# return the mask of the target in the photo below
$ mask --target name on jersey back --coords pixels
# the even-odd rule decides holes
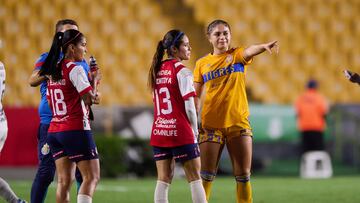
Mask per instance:
[[[160,70],[157,75],[158,75],[159,78],[156,79],[156,84],[170,84],[172,83],[172,79],[171,77],[172,73],[171,70]]]
[[[66,85],[66,80],[65,79],[61,79],[58,81],[49,80],[49,85],[64,85],[62,86]]]

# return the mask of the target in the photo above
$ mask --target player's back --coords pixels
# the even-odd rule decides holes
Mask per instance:
[[[186,68],[180,63],[173,59],[171,60],[167,60],[163,62],[160,69],[157,74],[155,81],[155,85],[153,93],[154,111],[154,121],[152,133],[151,143],[153,146],[168,147],[179,146],[185,144],[190,144],[194,143],[194,136],[185,111],[185,105],[184,100],[188,95],[185,94],[193,94],[193,91],[190,92],[182,89],[179,85],[178,80],[179,72]]]
[[[154,97],[155,111],[156,115],[160,115],[164,117],[174,117],[174,110],[179,112],[179,106],[184,106],[184,103],[182,99],[177,81],[176,74],[177,76],[177,71],[175,67],[175,61],[171,60],[166,60],[168,61],[164,61],[156,77],[154,92]]]
[[[90,126],[88,118],[89,113],[88,108],[85,104],[81,98],[82,94],[87,92],[91,87],[88,82],[87,77],[82,67],[72,62],[64,60],[61,65],[62,71],[62,77],[59,81],[48,80],[48,86],[47,95],[53,115],[52,120],[50,124],[49,132],[56,132],[72,130],[90,130]]]

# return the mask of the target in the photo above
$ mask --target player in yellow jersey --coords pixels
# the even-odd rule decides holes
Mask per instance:
[[[233,171],[237,185],[236,194],[237,202],[252,202],[252,195],[250,181],[250,175],[252,152],[252,134],[251,127],[248,120],[249,111],[245,87],[245,76],[247,69],[247,65],[251,63],[253,57],[265,51],[272,52],[272,48],[278,53],[278,48],[277,41],[256,45],[252,45],[245,49],[241,47],[235,48],[230,48],[231,33],[229,24],[222,20],[215,20],[208,25],[207,32],[208,41],[213,45],[213,52],[198,60],[194,72],[194,84],[196,92],[198,96],[196,100],[198,113],[201,108],[201,116],[203,132],[199,138],[201,157],[201,176],[203,180],[203,184],[208,200],[210,195],[212,182],[215,178],[221,153],[225,143],[230,155],[233,167]],[[202,108],[199,100],[201,94],[205,94]]]

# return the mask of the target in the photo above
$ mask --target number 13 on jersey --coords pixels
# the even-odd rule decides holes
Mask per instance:
[[[171,113],[172,111],[172,106],[170,98],[170,93],[168,88],[167,87],[163,87],[158,90],[156,88],[154,91],[155,95],[155,99],[157,111],[157,114],[159,117],[160,113],[166,115]]]

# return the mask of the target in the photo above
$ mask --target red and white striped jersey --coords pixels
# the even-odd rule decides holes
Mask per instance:
[[[79,65],[77,65],[73,62],[64,59],[61,66],[62,72],[62,79],[58,81],[52,81],[51,78],[48,82],[47,97],[50,107],[52,111],[53,115],[48,132],[60,132],[74,130],[90,130],[90,125],[88,117],[89,113],[89,108],[85,104],[81,98],[81,96],[87,93],[92,90],[92,88],[85,73],[83,68]]]
[[[192,72],[181,63],[174,59],[163,61],[160,69],[157,74],[153,93],[154,113],[154,120],[152,130],[150,143],[152,146],[163,147],[172,147],[196,143],[196,137],[193,132],[185,110],[185,100],[196,95],[193,83],[193,77]]]

